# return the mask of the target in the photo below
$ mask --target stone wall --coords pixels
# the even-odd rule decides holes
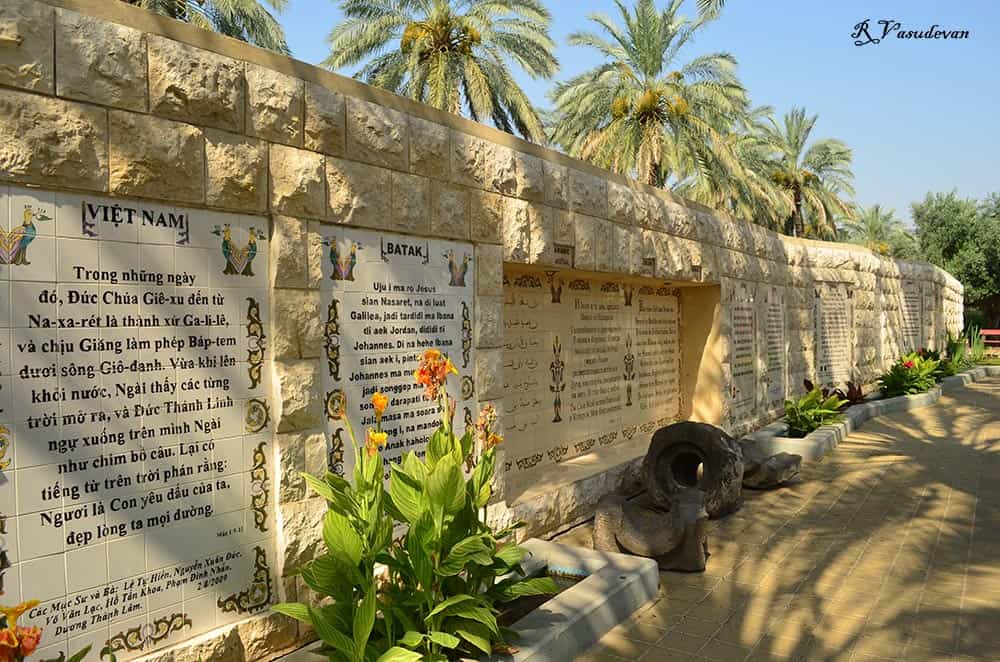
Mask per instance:
[[[330,455],[323,386],[325,303],[321,299],[324,230],[339,225],[470,243],[474,246],[474,399],[503,411],[504,265],[646,279],[681,288],[681,416],[716,422],[737,434],[778,416],[782,398],[816,375],[818,358],[833,372],[870,384],[886,364],[914,343],[903,327],[919,328],[920,344],[941,348],[946,333],[960,330],[962,285],[932,265],[888,261],[856,247],[791,239],[730,218],[484,126],[410,102],[319,69],[108,0],[7,0],[0,8],[5,35],[0,46],[0,182],[269,217],[269,349],[273,363],[275,502],[282,570],[294,568],[317,551],[325,502],[307,491],[298,471],[324,472]],[[532,500],[493,504],[496,518],[529,517],[533,534],[554,530],[585,517],[599,495],[627,484],[644,447],[641,438],[631,445],[597,449],[582,461],[561,467],[562,482]],[[282,617],[263,614],[154,656],[156,660],[266,659],[309,635],[304,628]],[[281,599],[309,599],[304,585],[293,577],[279,580]],[[825,333],[817,355],[817,318],[845,325],[847,336]]]

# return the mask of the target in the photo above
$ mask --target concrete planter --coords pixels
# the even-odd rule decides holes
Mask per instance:
[[[531,539],[521,544],[532,554],[522,565],[528,575],[537,574],[547,568],[552,572],[587,576],[583,580],[562,592],[522,618],[510,627],[520,636],[513,642],[519,650],[515,654],[479,658],[481,662],[567,662],[584,653],[612,628],[628,619],[630,615],[657,595],[660,573],[655,561],[647,558],[592,550],[536,539]],[[279,659],[283,662],[316,662],[324,656],[317,652],[319,644],[312,644]]]
[[[743,438],[743,443],[750,445],[764,455],[771,455],[783,452],[801,455],[803,462],[817,462],[830,452],[849,434],[871,418],[901,411],[907,411],[928,406],[937,402],[942,393],[991,377],[1000,376],[1000,366],[980,366],[944,379],[938,386],[924,393],[883,399],[877,397],[867,402],[849,407],[839,423],[823,426],[802,438],[787,437],[788,427],[783,421],[777,421]]]

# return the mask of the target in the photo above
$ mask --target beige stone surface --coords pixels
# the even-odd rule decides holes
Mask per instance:
[[[326,210],[325,196],[326,192],[324,158],[322,154],[283,145],[273,144],[269,148],[270,160],[270,205],[272,210],[279,213],[310,218],[323,218]]]
[[[503,346],[503,298],[498,296],[480,296],[476,299],[475,312],[475,342],[477,348],[497,348]]]
[[[240,135],[213,129],[205,129],[206,184],[206,201],[207,205],[253,212],[265,211],[267,205],[267,179],[268,161],[266,144],[262,141]]]
[[[476,353],[475,360],[475,373],[476,395],[479,400],[488,400],[503,398],[503,369],[502,350],[498,348],[494,349],[479,348]]]
[[[274,289],[271,301],[274,321],[273,352],[275,360],[293,360],[301,358],[318,358],[323,351],[323,326],[321,314],[320,295],[317,290]]]
[[[601,218],[607,217],[607,182],[602,178],[574,169],[569,169],[569,194],[571,210]]]
[[[305,481],[301,475],[305,470],[305,445],[309,436],[309,432],[291,432],[293,433],[279,434],[275,435],[274,440],[278,450],[280,467],[277,490],[279,503],[289,503],[299,501],[306,498],[307,488]]]
[[[1000,591],[1000,534],[982,522],[1000,507],[1000,492],[990,479],[999,468],[1000,380],[994,379],[946,394],[936,405],[873,419],[848,437],[823,462],[804,465],[802,483],[774,491],[744,491],[744,507],[737,513],[709,523],[710,558],[704,574],[662,572],[659,597],[605,637],[579,660],[880,660],[988,660],[1000,649],[996,606]],[[557,538],[557,542],[588,546],[593,529],[587,524]]]
[[[472,240],[478,242],[501,243],[501,232],[505,203],[503,196],[493,193],[468,188],[470,198],[471,236]]]
[[[540,201],[544,199],[544,178],[542,160],[537,157],[522,153],[505,146],[492,144],[488,152],[486,185],[491,190],[523,200]]]
[[[204,136],[201,129],[191,125],[151,116],[113,110],[109,114],[110,170],[109,174],[110,192],[121,195],[132,195],[181,202],[202,203],[205,199],[205,159]]]
[[[244,131],[245,87],[242,62],[155,35],[148,35],[149,104],[151,112],[166,117],[239,133]]]
[[[115,23],[111,23],[72,11],[57,9],[55,34],[56,50],[56,93],[60,96],[120,108],[144,112],[147,108],[146,38],[144,32]]]
[[[558,264],[554,245],[555,235],[555,210],[536,203],[529,203],[530,207],[529,222],[529,248],[528,263],[546,266],[554,266]]]
[[[404,232],[418,234],[426,234],[430,227],[430,207],[431,203],[430,186],[430,179],[416,175],[393,171],[391,175],[392,209],[390,228]]]
[[[271,283],[273,287],[290,288],[307,288],[308,268],[308,221],[292,217],[275,215],[272,224],[273,229],[269,243]]]
[[[283,534],[286,541],[284,567],[289,570],[296,569],[323,550],[324,546],[321,535],[323,518],[327,509],[327,501],[319,497],[312,497],[301,501],[291,502],[280,506],[283,519]]]
[[[294,619],[277,613],[269,613],[259,617],[244,621],[237,626],[238,634],[243,644],[245,659],[250,660],[264,660],[272,657],[277,653],[290,648],[294,645],[298,634],[298,624]]]
[[[54,86],[54,50],[53,46],[54,10],[51,6],[34,0],[8,0],[0,5],[0,84],[45,93],[52,93]]]
[[[598,219],[574,212],[573,221],[575,243],[574,254],[574,265],[577,269],[588,270],[596,270],[596,225]]]
[[[468,240],[470,235],[470,198],[468,189],[441,181],[431,180],[431,200],[430,231],[432,235],[455,239]]]
[[[502,229],[503,253],[503,259],[508,262],[527,263],[530,255],[530,246],[532,217],[537,211],[526,201],[510,198],[506,198]]]
[[[503,295],[503,249],[500,245],[484,244],[477,244],[475,248],[477,295]]]
[[[461,185],[474,188],[484,188],[487,176],[487,165],[490,155],[490,143],[484,140],[459,131],[451,131],[451,171],[452,181]]]
[[[376,104],[348,96],[346,107],[347,117],[347,156],[352,159],[399,170],[408,170],[408,142],[407,117],[404,113]]]
[[[314,83],[306,82],[304,101],[305,110],[304,129],[304,146],[309,149],[335,156],[343,156],[346,144],[346,103],[344,95]]]
[[[444,125],[410,116],[409,121],[410,143],[409,167],[411,172],[432,178],[446,180],[450,177],[450,130]]]
[[[544,189],[544,200],[545,204],[558,208],[567,209],[569,205],[568,169],[564,166],[547,161],[543,161]]]
[[[297,361],[275,362],[275,375],[277,379],[276,402],[278,412],[276,418],[278,432],[286,432],[315,428],[319,426],[323,419],[323,406],[320,379],[320,364],[318,360],[301,360]]]
[[[247,91],[247,133],[270,141],[296,146],[303,146],[304,104],[304,81],[257,65],[246,65],[245,72]]]
[[[392,201],[392,171],[380,167],[329,157],[326,161],[327,192],[328,198],[327,219],[333,222],[372,228],[387,228],[391,219]]]
[[[0,178],[26,183],[101,191],[106,191],[108,186],[108,164],[107,143],[108,137],[107,110],[92,106],[8,90],[0,95]]]

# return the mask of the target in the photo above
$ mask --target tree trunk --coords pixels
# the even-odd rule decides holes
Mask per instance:
[[[800,237],[804,235],[804,219],[802,213],[802,197],[799,188],[793,189],[793,212],[786,221],[785,229],[785,233],[791,236]]]

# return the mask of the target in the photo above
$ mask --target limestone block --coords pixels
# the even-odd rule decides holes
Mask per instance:
[[[690,210],[693,214],[696,230],[696,236],[699,241],[715,246],[726,247],[721,226],[721,222],[719,218],[710,213],[698,210]]]
[[[574,267],[583,270],[596,270],[596,253],[597,249],[595,243],[596,225],[597,219],[582,214],[574,213],[572,217],[574,230]]]
[[[611,270],[617,273],[629,273],[629,269],[631,250],[631,241],[632,237],[629,228],[616,224],[612,224],[612,261]]]
[[[294,646],[298,635],[298,626],[296,620],[278,613],[267,613],[258,617],[242,621],[237,626],[238,635],[242,642],[246,660],[262,660],[271,658],[276,653]]]
[[[401,231],[417,234],[426,234],[430,227],[430,180],[424,177],[398,172],[392,172],[392,210],[391,227]]]
[[[26,183],[108,191],[108,155],[107,151],[108,123],[106,110],[87,105],[10,90],[5,90],[0,96],[0,135],[4,138],[0,143],[0,178]]]
[[[324,199],[325,191],[324,157],[320,154],[283,145],[272,144],[270,148],[270,204],[272,211],[284,214],[314,218],[323,218],[326,207]]]
[[[477,244],[475,248],[476,268],[476,286],[478,295],[503,295],[503,247],[499,245],[487,244]]]
[[[320,295],[318,290],[274,289],[272,299],[272,317],[274,330],[272,348],[275,360],[291,360],[313,358],[318,358],[323,350],[323,322],[325,315],[321,315]]]
[[[399,170],[407,170],[408,150],[407,116],[403,113],[377,104],[351,97],[347,98],[347,154],[349,158]]]
[[[503,249],[504,247],[503,259],[508,262],[527,263],[529,258],[531,231],[531,218],[534,211],[527,201],[507,198],[505,206],[502,231]]]
[[[545,189],[544,200],[545,204],[556,208],[565,209],[569,208],[568,169],[564,166],[545,161],[543,165],[544,189]]]
[[[503,397],[503,362],[501,349],[478,349],[476,354],[475,378],[477,395],[480,400],[498,399]]]
[[[279,451],[280,467],[278,478],[278,495],[279,503],[288,503],[298,501],[306,498],[307,488],[305,481],[300,474],[305,470],[305,443],[310,433],[293,432],[285,434],[275,434],[274,439]]]
[[[455,239],[468,240],[470,235],[470,200],[468,190],[449,183],[437,180],[431,180],[431,201],[430,232],[434,235]]]
[[[147,110],[146,37],[141,31],[67,10],[57,9],[55,39],[56,45],[56,92],[59,96],[142,112]]]
[[[307,228],[307,266],[306,287],[312,289],[319,288],[323,278],[323,266],[327,258],[327,248],[322,244],[323,239],[321,232],[322,225],[316,221],[309,221]]]
[[[559,264],[554,244],[554,210],[537,203],[528,203],[529,213],[529,254],[528,259],[529,263],[548,266],[555,266]],[[564,266],[571,266],[566,264],[564,255],[563,260]]]
[[[640,194],[631,187],[611,182],[608,185],[608,204],[610,220],[623,225],[646,225],[646,215],[645,202]]]
[[[292,217],[275,215],[273,219],[273,232],[269,243],[270,259],[270,271],[272,287],[296,288],[306,288],[308,265],[307,221]]]
[[[571,210],[589,215],[603,218],[607,216],[607,187],[606,182],[603,178],[574,169],[569,169],[569,189]]]
[[[245,72],[247,87],[247,133],[267,140],[297,146],[303,146],[304,102],[304,81],[258,65],[247,64]]]
[[[374,166],[328,157],[326,161],[327,190],[328,200],[327,216],[332,222],[372,228],[384,228],[388,226],[391,214],[392,202],[392,171]]]
[[[489,158],[490,144],[484,140],[459,131],[451,131],[451,176],[454,183],[474,188],[485,188],[487,164]]]
[[[481,296],[476,299],[475,310],[475,340],[477,348],[494,348],[503,346],[503,298],[499,296]]]
[[[207,170],[206,203],[211,206],[256,212],[265,211],[267,204],[267,152],[265,143],[251,138],[214,129],[205,129],[205,150]]]
[[[544,181],[542,159],[522,153],[501,145],[491,144],[487,164],[487,188],[497,192],[526,200],[541,201],[544,197]]]
[[[344,95],[315,83],[305,82],[304,93],[304,146],[308,149],[336,156],[343,156],[346,142],[346,130],[345,99]]]
[[[54,52],[53,45],[54,23],[54,11],[52,7],[36,0],[8,0],[0,5],[0,85],[15,87],[51,94],[54,88]]]
[[[122,111],[109,111],[110,178],[110,192],[121,195],[130,195],[182,202],[202,203],[205,199],[204,135],[201,129],[190,125],[165,119]]]
[[[281,504],[283,519],[283,533],[285,544],[284,568],[286,573],[300,567],[325,549],[322,537],[322,522],[328,508],[326,500],[319,497],[313,497],[300,501]]]
[[[503,196],[490,192],[475,190],[468,190],[470,198],[471,233],[472,240],[477,242],[500,243],[500,238],[505,202]]]
[[[666,213],[664,220],[665,224],[665,231],[678,236],[694,239],[699,239],[697,220],[693,211],[684,205],[674,202],[668,202],[664,201],[664,206]]]
[[[328,456],[329,449],[327,443],[326,436],[323,431],[315,431],[308,436],[305,443],[305,471],[313,475],[322,476],[328,471],[329,455]]]
[[[409,163],[411,172],[436,179],[448,180],[450,173],[450,131],[447,126],[414,117],[409,117],[410,147]]]
[[[595,229],[594,233],[595,241],[595,268],[599,271],[614,271],[613,247],[614,243],[613,230],[614,224],[608,221],[601,219],[595,219]]]
[[[183,647],[175,651],[166,653],[159,657],[152,658],[149,662],[201,662],[205,660],[225,660],[229,662],[245,662],[247,659],[236,626],[205,639],[199,638],[195,644]]]
[[[575,226],[573,218],[574,214],[563,209],[547,208],[547,211],[552,218],[553,236],[555,243],[564,246],[569,246],[571,247],[575,245]],[[568,264],[564,266],[573,266]]]
[[[319,362],[311,360],[299,360],[301,361],[275,362],[275,371],[278,383],[277,394],[279,405],[279,412],[277,416],[277,432],[284,432],[314,428],[321,425],[323,414]]]
[[[148,35],[149,102],[151,112],[170,118],[240,133],[244,127],[244,86],[242,62],[158,36]]]

